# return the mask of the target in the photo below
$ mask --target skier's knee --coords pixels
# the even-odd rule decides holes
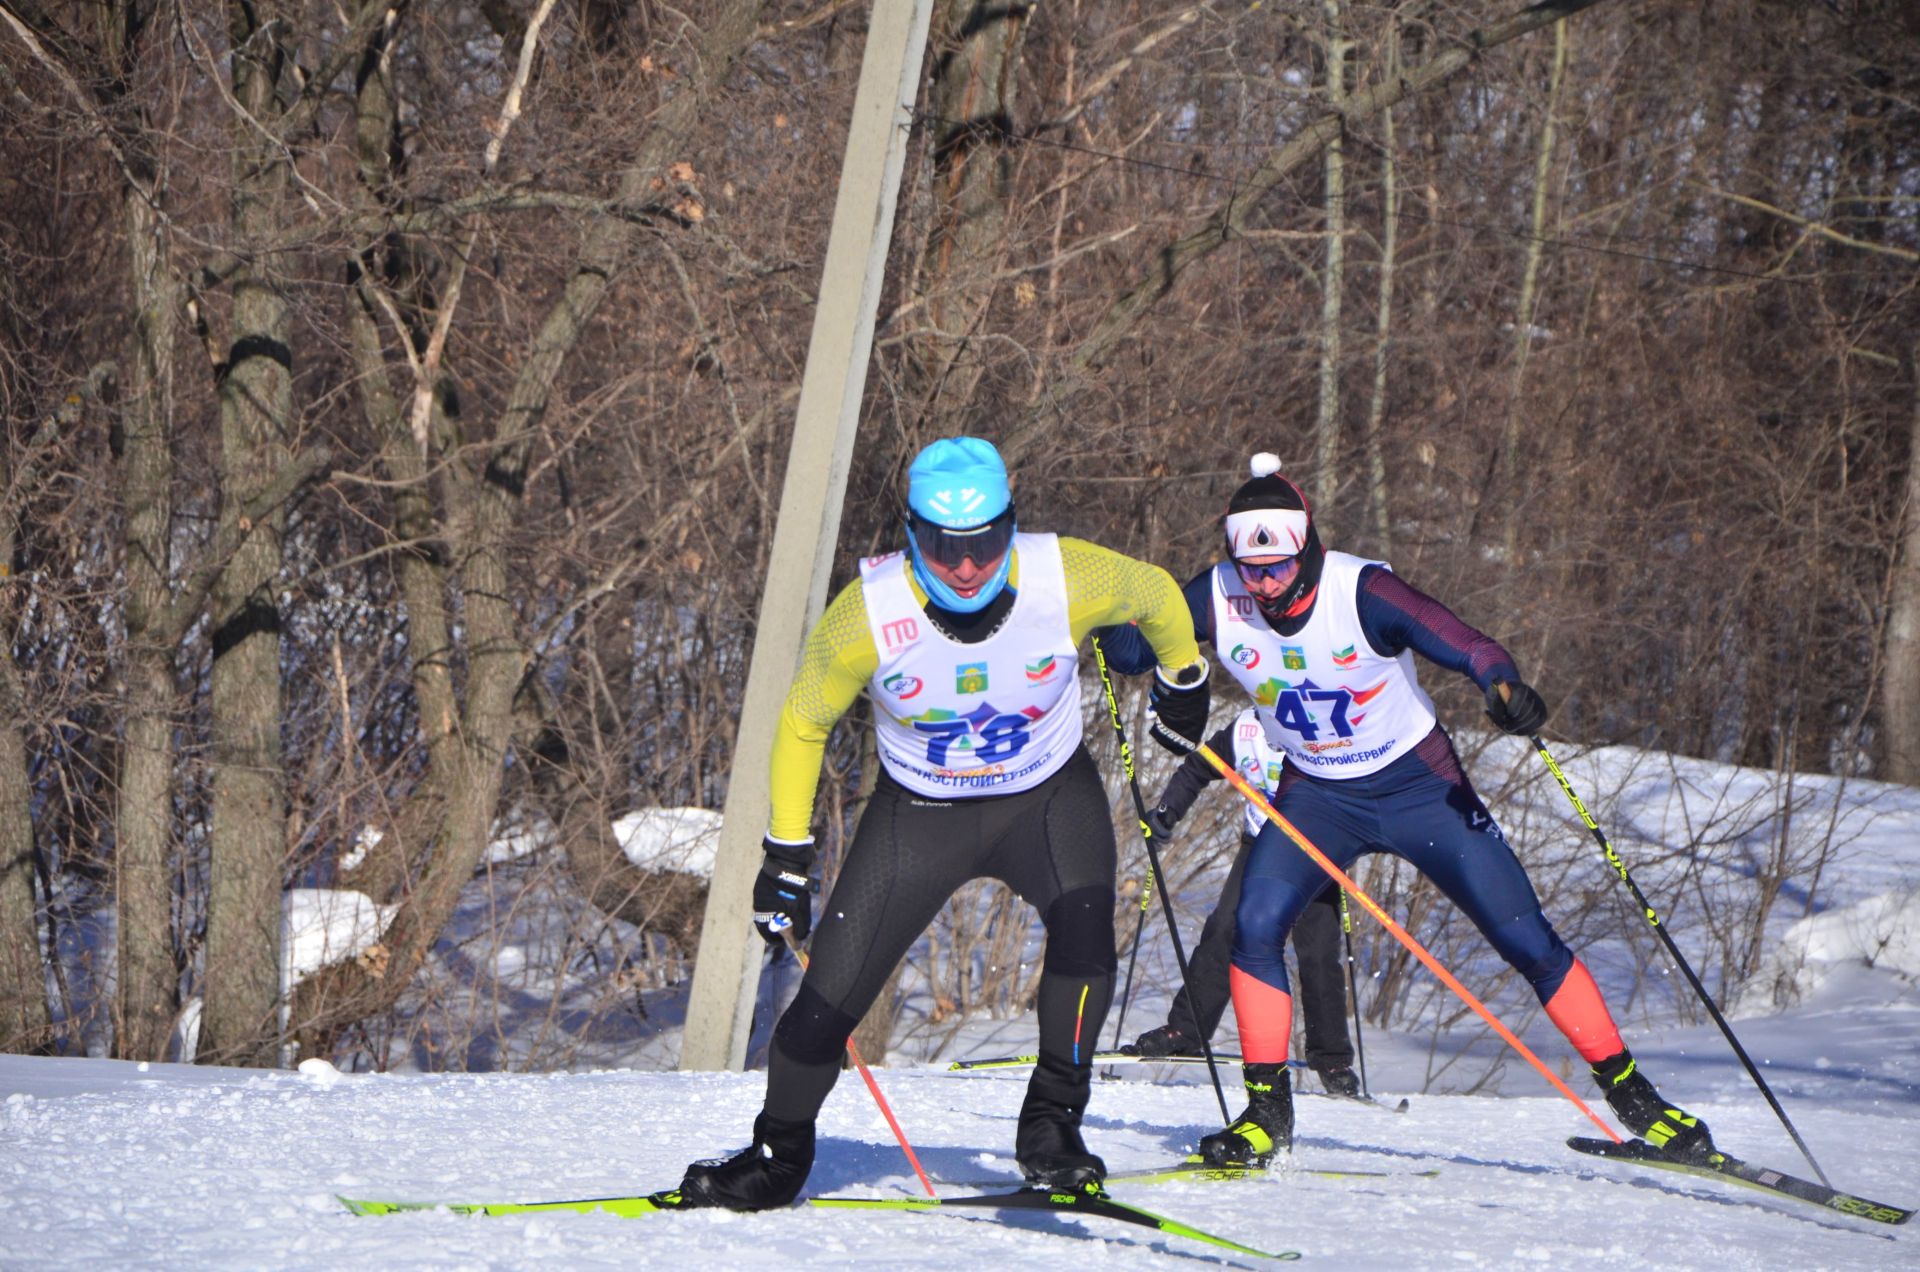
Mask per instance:
[[[1241,950],[1253,952],[1280,945],[1307,901],[1302,892],[1289,882],[1271,877],[1245,879],[1235,915],[1235,940],[1236,964]]]
[[[1574,962],[1574,957],[1569,947],[1548,929],[1544,941],[1532,930],[1513,931],[1524,925],[1511,925],[1503,930],[1493,942],[1512,967],[1531,985],[1540,1001],[1544,1003],[1551,999],[1565,980]]]
[[[792,1059],[803,1064],[815,1065],[838,1061],[859,1020],[830,1003],[809,984],[804,982],[775,1027],[773,1043]]]
[[[1070,976],[1099,976],[1113,973],[1117,967],[1113,921],[1113,890],[1103,886],[1088,886],[1063,894],[1051,903],[1042,917],[1047,933],[1044,967],[1047,972]]]

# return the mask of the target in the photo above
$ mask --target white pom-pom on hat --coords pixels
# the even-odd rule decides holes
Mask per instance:
[[[1252,456],[1249,465],[1251,476],[1256,479],[1273,475],[1279,472],[1282,466],[1279,457],[1271,452],[1260,452]]]

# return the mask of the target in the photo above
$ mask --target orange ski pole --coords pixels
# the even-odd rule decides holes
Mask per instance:
[[[878,1106],[929,1197],[938,1195],[888,1102],[882,1093],[870,1071],[863,1061],[850,1037],[846,1045],[846,1051]],[[784,940],[804,971],[808,965],[808,956],[795,942],[790,931],[781,933]]]
[[[1196,749],[1203,758],[1379,922],[1479,1016],[1614,1142],[1620,1143],[1622,1138],[1555,1074],[1473,994],[1327,856],[1270,805],[1269,801],[1230,765],[1204,744]]]

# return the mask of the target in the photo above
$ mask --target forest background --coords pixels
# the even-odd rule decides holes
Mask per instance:
[[[863,36],[866,5],[832,0],[0,0],[0,1049],[166,1058],[191,1005],[205,1062],[565,1066],[577,1038],[680,992],[701,921],[702,880],[628,860],[612,824],[642,809],[721,806]],[[927,440],[964,431],[996,440],[1015,473],[1023,526],[1086,537],[1187,575],[1215,557],[1218,513],[1254,449],[1281,453],[1334,547],[1380,558],[1507,644],[1555,709],[1552,736],[1724,760],[1775,774],[1764,821],[1781,828],[1738,905],[1707,913],[1710,984],[1742,984],[1788,878],[1811,909],[1831,836],[1789,834],[1796,772],[1920,782],[1920,8],[1904,0],[1557,0],[1529,9],[1498,1],[937,0],[840,540],[839,582],[859,556],[897,544],[903,467]],[[560,959],[597,987],[569,1027],[506,1061],[448,1025],[445,996],[500,997],[499,962],[474,953],[534,894],[567,896],[576,925]],[[1029,915],[985,884],[958,897],[908,969],[930,1017],[1019,1012],[1032,993]],[[381,940],[289,987],[281,972],[285,899],[293,887],[354,890],[384,908]],[[818,825],[830,870],[876,769],[863,729],[843,726],[830,749]],[[1591,879],[1542,889],[1569,937],[1651,940]],[[1428,1011],[1397,948],[1364,938],[1362,1009],[1378,1024]],[[1457,934],[1427,888],[1379,864],[1361,880],[1443,951]],[[1231,850],[1237,810],[1221,805],[1182,839],[1175,890]],[[517,827],[539,841],[504,891],[488,845]],[[1445,717],[1477,738],[1471,688],[1432,678]],[[482,877],[498,920],[449,926]],[[883,1054],[902,988],[866,1022],[869,1054]]]

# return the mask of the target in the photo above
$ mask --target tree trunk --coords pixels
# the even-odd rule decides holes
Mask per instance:
[[[934,55],[929,100],[932,113],[933,225],[924,248],[922,288],[930,330],[919,344],[927,412],[937,432],[967,414],[983,365],[968,352],[994,296],[994,279],[1007,257],[1007,195],[1009,155],[1004,141],[1012,126],[1018,57],[1026,28],[1027,5],[999,0],[944,0],[937,9],[931,41]]]
[[[146,193],[130,185],[122,192],[127,236],[131,251],[135,340],[131,352],[134,375],[124,401],[121,481],[125,510],[123,561],[126,578],[125,733],[115,811],[117,924],[117,1053],[126,1059],[163,1060],[178,993],[170,884],[174,634],[164,619],[169,604],[174,346],[179,295],[162,230]]]
[[[1500,469],[1507,489],[1503,561],[1510,572],[1518,567],[1519,529],[1527,508],[1524,493],[1528,487],[1521,477],[1519,448],[1521,432],[1524,378],[1533,335],[1533,320],[1537,305],[1538,278],[1545,240],[1551,164],[1555,141],[1555,120],[1568,53],[1569,37],[1566,21],[1556,22],[1554,51],[1536,161],[1531,218],[1531,233],[1527,242],[1521,289],[1516,309],[1508,414],[1502,444]],[[1490,501],[1484,496],[1478,506],[1485,508]]]
[[[1906,360],[1911,396],[1910,435],[1903,504],[1902,530],[1889,605],[1881,716],[1886,779],[1911,785],[1920,784],[1920,343],[1908,349]]]
[[[211,702],[212,801],[211,848],[200,1061],[265,1067],[279,1063],[279,954],[286,822],[280,747],[280,616],[276,596],[285,514],[277,508],[242,541],[215,585]],[[278,143],[260,135],[261,122],[277,118],[275,91],[284,55],[272,8],[236,1],[229,8],[233,96],[250,119],[234,119],[231,226],[242,264],[233,279],[232,340],[220,389],[223,526],[240,518],[245,504],[287,463],[292,390],[289,310],[264,247],[274,239],[290,175]]]
[[[1373,551],[1383,558],[1391,556],[1391,522],[1382,439],[1386,416],[1389,355],[1399,223],[1399,199],[1395,128],[1392,109],[1382,110],[1381,184],[1383,196],[1383,221],[1378,286],[1372,387],[1365,438],[1369,496],[1375,540]],[[1389,36],[1388,75],[1397,76],[1400,70],[1398,30]]]
[[[1323,513],[1331,507],[1338,488],[1341,423],[1340,377],[1342,300],[1344,287],[1345,178],[1343,129],[1336,128],[1323,150],[1324,210],[1326,251],[1322,280],[1314,498]],[[1347,65],[1352,46],[1342,33],[1341,0],[1322,0],[1325,23],[1325,84],[1329,107],[1336,120],[1344,115],[1347,98]]]
[[[33,827],[26,741],[24,737],[25,705],[19,670],[13,659],[13,637],[23,587],[10,575],[19,532],[12,504],[0,508],[0,632],[6,635],[0,642],[0,1052],[27,1052],[45,1047],[52,1040],[33,881]],[[27,485],[24,473],[15,472],[8,449],[0,447],[0,492],[14,493]]]

